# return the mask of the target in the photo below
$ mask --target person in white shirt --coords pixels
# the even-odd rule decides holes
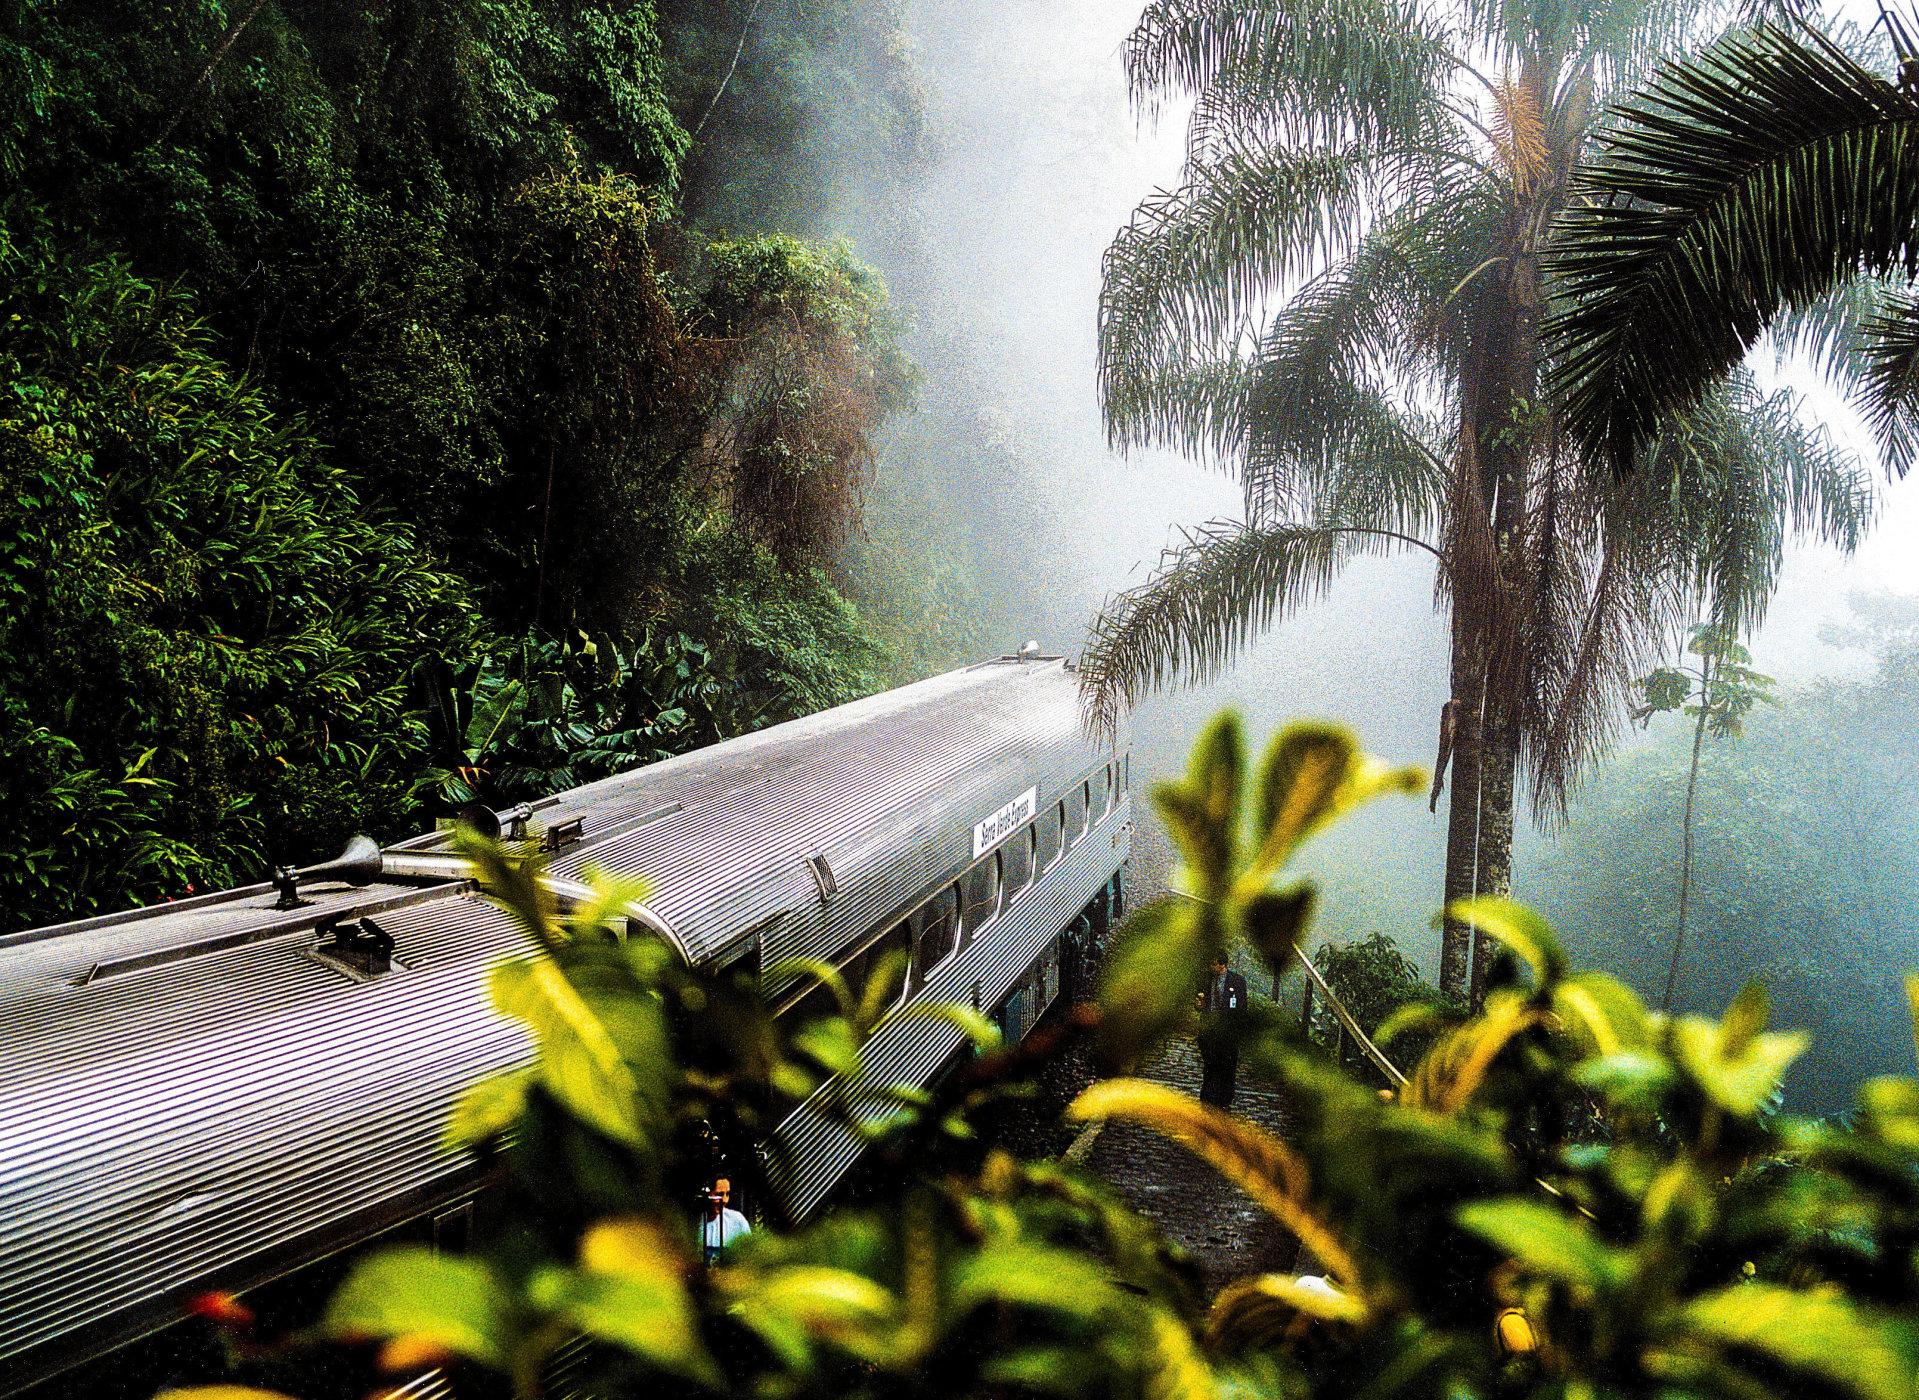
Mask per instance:
[[[705,1263],[711,1264],[726,1246],[738,1238],[751,1232],[751,1227],[744,1215],[730,1207],[730,1179],[722,1177],[715,1180],[706,1194],[706,1212],[701,1223],[701,1241]]]

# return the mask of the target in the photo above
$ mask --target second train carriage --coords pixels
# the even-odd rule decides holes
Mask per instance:
[[[0,937],[0,1396],[10,1394],[169,1323],[193,1291],[256,1286],[406,1220],[456,1222],[477,1181],[469,1159],[442,1146],[441,1127],[458,1092],[477,1077],[526,1062],[529,1042],[487,1003],[490,965],[527,949],[505,915],[478,897],[435,835],[363,854],[360,889],[316,875]],[[1125,746],[1096,747],[1079,725],[1076,678],[1059,658],[1008,658],[965,669],[560,794],[536,816],[562,896],[587,864],[646,877],[656,893],[631,915],[695,961],[773,966],[798,955],[859,969],[888,949],[909,955],[903,1000],[968,1002],[1022,1035],[1058,988],[1061,933],[1115,898],[1132,831]],[[815,1210],[860,1151],[846,1131],[802,1105],[780,1128],[771,1181],[795,1216]],[[874,1081],[927,1083],[952,1059],[961,1037],[937,1018],[894,1016],[877,1030],[864,1051]]]

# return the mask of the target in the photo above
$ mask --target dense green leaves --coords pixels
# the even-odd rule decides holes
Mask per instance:
[[[542,1392],[545,1365],[574,1363],[569,1338],[589,1338],[595,1393],[614,1399],[695,1390],[758,1396],[965,1397],[1008,1386],[1023,1394],[1314,1400],[1490,1400],[1601,1394],[1621,1400],[1772,1400],[1813,1395],[1878,1400],[1909,1396],[1918,1361],[1919,1084],[1907,1077],[1870,1084],[1852,1123],[1814,1123],[1776,1113],[1770,1091],[1797,1038],[1765,1029],[1763,997],[1746,993],[1719,1020],[1652,1015],[1618,982],[1569,968],[1544,922],[1507,905],[1474,911],[1534,968],[1528,985],[1495,985],[1481,1014],[1451,1021],[1401,1093],[1382,1092],[1345,1074],[1286,1025],[1249,1016],[1241,1052],[1286,1098],[1283,1136],[1157,1082],[1101,1080],[1079,1095],[1071,1116],[1150,1129],[1222,1172],[1305,1246],[1291,1271],[1262,1269],[1204,1298],[1149,1225],[1067,1165],[1018,1159],[991,1145],[981,1108],[1048,1068],[1075,1026],[1137,1022],[1136,986],[1120,980],[1021,1047],[963,1063],[933,1091],[896,1092],[858,1198],[794,1229],[765,1220],[703,1268],[695,1257],[696,1187],[712,1178],[716,1137],[744,1125],[756,1136],[780,1066],[807,1057],[786,1025],[767,1022],[750,981],[683,968],[650,943],[621,950],[585,926],[563,926],[497,853],[480,848],[479,876],[549,947],[543,1057],[587,1061],[604,1103],[570,1102],[549,1064],[517,1097],[504,1224],[466,1258],[393,1250],[360,1261],[327,1315],[328,1335],[379,1343],[372,1362],[395,1380],[453,1360],[457,1384],[486,1369],[524,1396]],[[1236,724],[1209,733],[1183,783],[1196,822],[1220,828],[1188,846],[1196,858],[1258,849],[1323,787],[1304,756],[1353,748],[1315,725],[1283,735],[1257,781],[1246,782]],[[664,1107],[651,1151],[638,1155],[604,1131],[628,1076]],[[1139,967],[1166,941],[1165,904],[1148,904],[1118,934],[1117,965]],[[307,1338],[248,1344],[304,1391]],[[1226,908],[1196,926],[1223,940],[1254,917],[1225,877]],[[667,1039],[644,1047],[621,1029],[635,1002],[656,1008]],[[589,1047],[602,1033],[626,1067],[612,1074]],[[723,1170],[761,1191],[750,1152]],[[591,902],[602,921],[620,902],[612,889]],[[858,1096],[819,1098],[830,1113]]]

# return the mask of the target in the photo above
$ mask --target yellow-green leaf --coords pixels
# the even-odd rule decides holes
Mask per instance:
[[[1872,1313],[1833,1291],[1802,1291],[1756,1282],[1729,1287],[1692,1302],[1681,1313],[1682,1324],[1694,1333],[1720,1345],[1755,1352],[1860,1400],[1911,1400],[1919,1383],[1919,1335],[1911,1322]]]
[[[1226,1177],[1295,1234],[1339,1278],[1355,1282],[1358,1274],[1349,1253],[1331,1229],[1306,1205],[1309,1184],[1305,1165],[1293,1150],[1264,1128],[1166,1086],[1140,1079],[1114,1079],[1094,1083],[1069,1105],[1066,1116],[1078,1120],[1118,1118],[1145,1126],[1181,1144]]]
[[[493,999],[502,1012],[528,1023],[540,1045],[539,1071],[542,1083],[573,1115],[619,1141],[638,1147],[646,1140],[638,1109],[639,1084],[608,1029],[551,956],[505,963],[495,969],[492,979]]]
[[[1361,1297],[1316,1278],[1309,1280],[1290,1275],[1268,1274],[1234,1280],[1217,1294],[1208,1317],[1208,1335],[1214,1340],[1241,1348],[1268,1345],[1298,1321],[1300,1315],[1322,1321],[1344,1324],[1362,1324],[1370,1313]]]
[[[1804,1051],[1809,1040],[1803,1032],[1767,1033],[1759,1029],[1765,1022],[1765,998],[1755,983],[1734,1002],[1724,1022],[1693,1016],[1679,1017],[1672,1025],[1674,1056],[1684,1070],[1716,1104],[1730,1112],[1750,1116],[1768,1100],[1792,1061]]]
[[[1456,1216],[1461,1224],[1511,1256],[1531,1272],[1597,1293],[1615,1288],[1626,1276],[1626,1263],[1621,1253],[1598,1240],[1574,1218],[1539,1200],[1519,1196],[1495,1200],[1474,1202],[1460,1208]]]
[[[330,1334],[345,1339],[385,1339],[405,1337],[422,1340],[452,1354],[497,1367],[505,1366],[511,1346],[511,1298],[481,1260],[441,1253],[423,1246],[384,1250],[359,1261],[330,1302],[323,1325]]]
[[[1448,911],[1453,919],[1473,925],[1509,949],[1530,967],[1541,986],[1558,982],[1566,970],[1566,960],[1558,939],[1544,919],[1534,911],[1512,900],[1494,896],[1481,896],[1453,902]]]

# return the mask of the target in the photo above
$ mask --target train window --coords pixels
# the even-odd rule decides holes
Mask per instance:
[[[997,911],[999,891],[1000,858],[996,853],[992,858],[979,862],[963,877],[962,890],[964,901],[964,932],[968,939],[993,918]]]
[[[1063,828],[1065,833],[1064,842],[1069,847],[1076,843],[1084,831],[1086,824],[1086,807],[1084,787],[1070,791],[1064,804]]]
[[[1094,818],[1095,797],[1092,780],[1088,779],[1082,783],[1082,797],[1081,830],[1089,828]]]
[[[958,940],[959,920],[959,897],[957,887],[947,887],[913,916],[913,923],[917,931],[913,971],[913,986],[915,990],[924,985],[933,971],[953,952]]]
[[[1105,810],[1109,814],[1113,811],[1116,803],[1117,787],[1117,761],[1107,764],[1106,771]]]
[[[1122,786],[1125,791],[1130,792],[1130,751],[1122,757]]]
[[[1063,801],[1034,824],[1038,841],[1037,868],[1042,869],[1050,868],[1062,854],[1066,807]]]
[[[884,934],[870,942],[841,966],[850,992],[856,1000],[864,1000],[867,984],[875,978],[886,978],[888,993],[882,1004],[888,1008],[898,1004],[904,995],[909,956],[912,946],[912,920],[903,920]]]
[[[1036,827],[1030,826],[1003,846],[1004,860],[1004,881],[1005,897],[1008,902],[1031,882],[1035,863]]]

